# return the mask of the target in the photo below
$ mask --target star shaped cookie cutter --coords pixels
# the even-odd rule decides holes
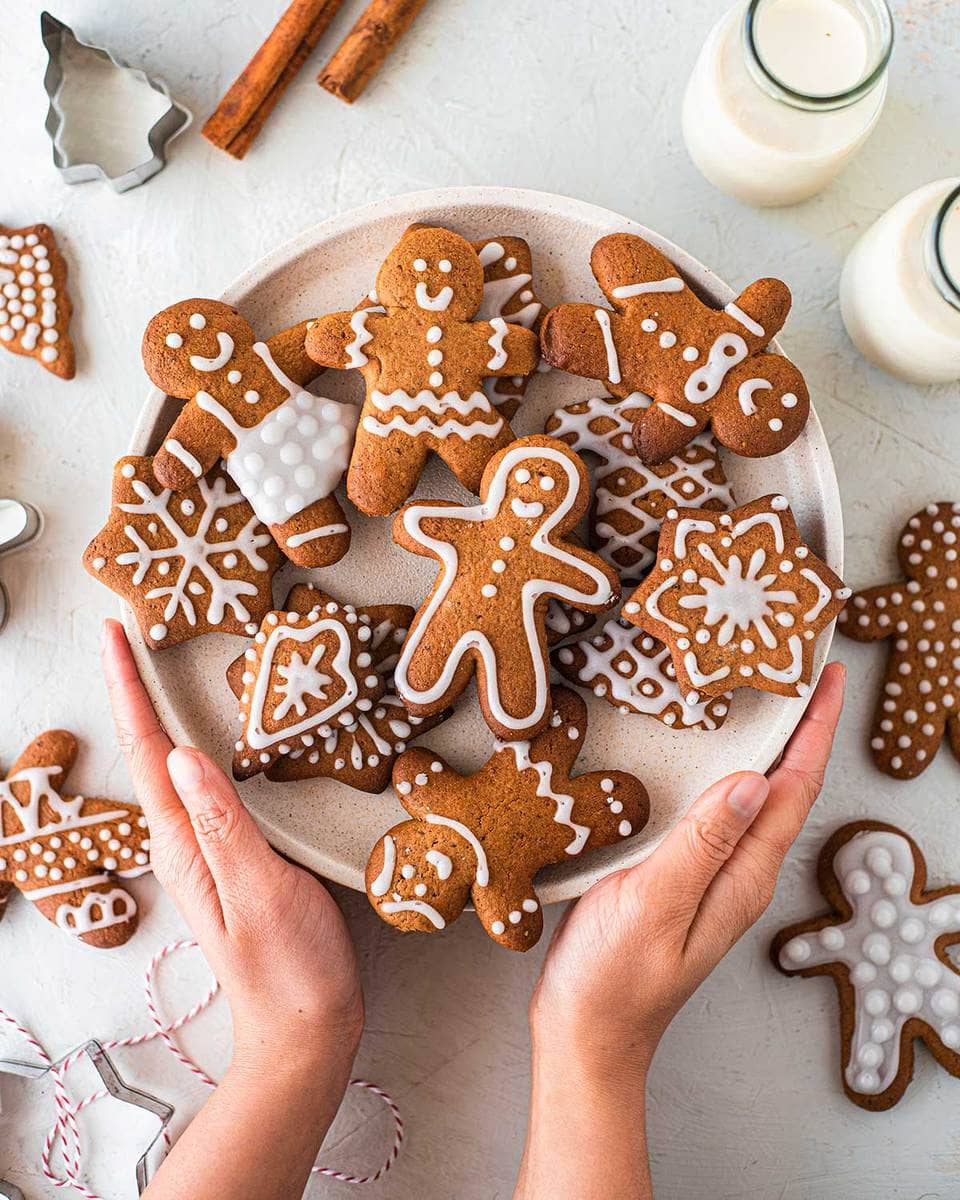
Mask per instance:
[[[0,557],[26,547],[37,539],[42,531],[43,523],[42,513],[32,505],[10,498],[0,498]],[[6,591],[0,581],[0,631],[2,631],[9,613],[9,601]]]
[[[50,103],[44,125],[52,143],[54,164],[68,184],[104,179],[120,194],[147,181],[166,166],[167,145],[192,123],[192,113],[172,97],[166,82],[149,76],[142,70],[131,66],[108,50],[80,40],[66,24],[44,11],[41,15],[41,37],[49,56],[43,83]],[[77,117],[72,114],[71,105],[65,102],[65,61],[69,54],[93,54],[109,68],[128,73],[129,79],[159,94],[167,103],[167,108],[144,134],[149,157],[113,174],[101,162],[76,160],[64,144],[64,137]]]
[[[0,1180],[0,1197],[3,1200],[25,1200],[23,1192],[15,1185],[4,1180]]]

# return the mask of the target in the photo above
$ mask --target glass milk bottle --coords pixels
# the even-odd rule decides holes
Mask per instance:
[[[825,187],[859,148],[878,121],[886,93],[888,64],[893,44],[892,18],[884,0],[746,0],[729,11],[710,32],[692,72],[683,101],[682,128],[688,152],[701,173],[721,190],[755,206],[784,205],[805,200]]]
[[[860,352],[875,365],[911,383],[930,383],[960,380],[960,179],[954,178],[927,184],[898,201],[861,236],[844,263],[840,286],[841,311],[848,334]]]

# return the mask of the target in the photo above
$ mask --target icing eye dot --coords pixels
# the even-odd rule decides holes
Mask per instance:
[[[196,330],[201,330],[205,328],[207,323],[205,317],[200,313],[193,313],[189,318],[189,323],[190,327]]]
[[[421,258],[414,259],[413,266],[414,270],[421,272],[425,271],[427,268],[427,264],[425,260]]]
[[[452,269],[452,265],[450,261],[442,258],[438,263],[439,270],[444,273],[449,273]]]
[[[531,474],[529,470],[525,468],[519,468],[514,475],[515,481],[520,484],[524,484],[530,481],[531,477]]]
[[[552,476],[544,476],[539,479],[539,485],[542,490],[549,491],[553,489],[556,482]]]
[[[179,333],[171,332],[165,337],[165,342],[168,347],[174,349],[178,349],[182,347],[183,343],[183,338]]]

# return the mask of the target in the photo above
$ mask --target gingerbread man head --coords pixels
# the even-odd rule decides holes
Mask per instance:
[[[476,314],[483,298],[484,282],[483,267],[473,246],[462,237],[446,229],[415,226],[407,231],[382,264],[376,280],[377,301],[389,309],[402,308],[440,314],[457,321],[467,320]]]

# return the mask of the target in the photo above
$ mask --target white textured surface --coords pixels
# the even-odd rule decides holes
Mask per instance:
[[[38,3],[12,4],[0,28],[0,220],[54,224],[70,260],[81,375],[63,385],[29,362],[0,355],[0,491],[40,501],[49,523],[40,547],[0,565],[15,611],[0,641],[0,755],[6,765],[34,732],[57,723],[76,729],[87,744],[74,778],[80,787],[124,794],[130,786],[112,740],[105,698],[97,681],[96,631],[113,602],[79,568],[78,554],[103,515],[111,462],[124,449],[145,390],[137,351],[142,327],[158,307],[193,292],[213,294],[264,251],[324,216],[391,193],[455,183],[511,183],[579,196],[627,213],[670,236],[734,284],[768,272],[787,278],[797,300],[783,343],[805,369],[836,458],[847,519],[847,578],[855,587],[892,578],[894,534],[915,506],[960,494],[958,388],[922,391],[887,380],[857,359],[842,331],[835,296],[840,263],[859,232],[895,198],[930,179],[957,173],[959,12],[948,0],[909,0],[896,4],[899,38],[886,113],[872,139],[837,185],[800,209],[756,213],[716,194],[694,172],[679,141],[679,100],[688,69],[722,0],[643,8],[625,0],[435,1],[361,103],[349,110],[315,88],[320,53],[286,96],[248,160],[234,164],[190,132],[174,147],[172,166],[148,185],[121,198],[99,184],[67,189],[48,163]],[[765,952],[773,930],[820,907],[811,868],[824,834],[843,820],[867,814],[902,824],[926,849],[933,883],[960,880],[960,771],[943,753],[919,781],[899,785],[874,772],[863,747],[884,651],[839,641],[853,684],[826,793],[790,860],[772,909],[692,1000],[666,1037],[650,1082],[650,1133],[656,1183],[664,1196],[804,1200],[948,1197],[960,1192],[959,1085],[919,1052],[915,1082],[897,1109],[873,1116],[855,1109],[840,1094],[835,998],[829,981],[784,980],[770,968]],[[400,1164],[371,1195],[484,1200],[510,1195],[523,1138],[528,1067],[525,1007],[544,948],[522,959],[499,951],[466,919],[443,937],[402,940],[375,920],[363,897],[341,894],[364,964],[369,1023],[357,1071],[382,1083],[401,1101],[410,1137]],[[180,921],[149,881],[138,888],[146,913],[141,933],[125,950],[103,956],[72,946],[18,902],[0,927],[0,1004],[25,1016],[51,1049],[145,1027],[139,979],[152,950],[181,932]],[[280,3],[132,1],[120,7],[63,0],[56,15],[171,81],[175,93],[204,116],[270,25]],[[53,1194],[34,1173],[36,1152],[51,1109],[36,1088],[3,1079],[0,1164],[34,1199]],[[350,1100],[324,1157],[337,1165],[372,1167],[390,1135],[372,1102]],[[176,1100],[181,1124],[203,1096],[161,1049],[117,1056],[131,1080]],[[123,1119],[94,1148],[92,1177],[108,1196],[133,1196],[131,1130]],[[208,1067],[222,1066],[228,1041],[222,1006],[188,1039]],[[161,991],[177,1009],[201,987],[197,971],[177,964],[164,976]],[[331,47],[362,4],[351,0],[329,33]],[[344,1187],[320,1181],[309,1194],[333,1196]]]

